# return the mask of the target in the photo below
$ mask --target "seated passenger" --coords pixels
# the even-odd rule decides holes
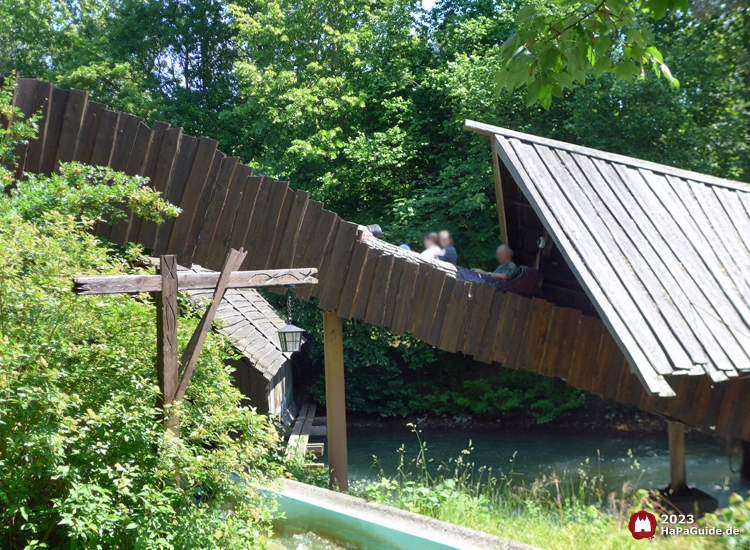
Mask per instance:
[[[512,260],[513,256],[513,250],[507,245],[504,244],[499,246],[496,251],[496,256],[499,266],[491,273],[489,273],[480,269],[474,269],[475,272],[494,278],[502,280],[509,280],[514,278],[518,272],[518,268]]]
[[[436,259],[438,254],[440,254],[442,251],[438,243],[438,236],[436,232],[431,232],[424,235],[424,244],[425,250],[419,255],[423,258],[429,260]]]
[[[450,232],[443,230],[438,234],[438,244],[442,250],[440,254],[436,255],[437,259],[456,265],[457,263],[457,252],[453,244],[453,240]]]

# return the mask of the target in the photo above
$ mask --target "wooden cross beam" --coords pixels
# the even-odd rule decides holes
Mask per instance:
[[[159,274],[154,275],[108,276],[82,276],[73,279],[75,293],[79,295],[91,295],[125,293],[130,294],[147,292],[155,294],[157,309],[157,375],[161,396],[159,404],[162,408],[182,400],[195,369],[199,355],[225,292],[228,288],[249,288],[311,284],[316,284],[317,268],[237,272],[247,255],[247,251],[231,249],[219,273],[178,273],[175,254],[160,256]],[[213,298],[180,358],[178,359],[177,324],[177,292],[185,290],[210,289],[214,289]],[[166,417],[165,426],[177,435],[178,417],[171,411]]]

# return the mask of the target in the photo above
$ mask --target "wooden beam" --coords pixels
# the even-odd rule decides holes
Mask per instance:
[[[161,394],[158,404],[160,408],[170,405],[178,385],[179,366],[178,361],[177,317],[178,310],[177,303],[177,263],[175,254],[160,257],[160,274],[161,284],[160,292],[156,294],[157,316],[157,373],[158,383]],[[165,427],[177,435],[178,431],[178,419],[174,412],[170,412],[165,421]]]
[[[685,456],[685,425],[678,421],[668,420],[669,447],[670,463],[670,485],[669,490],[670,494],[677,494],[687,490]]]
[[[185,394],[186,390],[196,366],[199,355],[225,292],[229,278],[234,270],[239,268],[247,255],[247,251],[231,249],[219,275],[211,303],[204,314],[181,358],[182,376],[174,395],[174,401],[181,401]]]
[[[494,136],[490,136],[490,141],[492,156],[492,161],[497,212],[502,243],[510,245],[508,238],[507,222],[506,220],[504,199],[502,185],[502,181],[499,158],[495,150],[494,143]]]
[[[331,487],[344,492],[348,491],[348,468],[346,422],[344,361],[343,354],[343,339],[342,318],[333,313],[323,311],[324,327],[324,345],[326,400],[328,435],[329,474]]]
[[[73,292],[79,295],[89,295],[127,293],[162,292],[162,277],[158,275],[126,275],[124,276],[85,276],[73,278],[74,287]],[[313,268],[289,269],[236,272],[232,273],[227,284],[227,289],[236,288],[261,287],[310,284],[316,284],[317,269]],[[220,275],[218,272],[184,272],[179,274],[177,279],[178,291],[215,288]]]

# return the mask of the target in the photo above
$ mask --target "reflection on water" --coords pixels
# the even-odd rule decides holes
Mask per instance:
[[[435,465],[456,457],[472,442],[471,461],[478,465],[490,466],[496,472],[510,473],[511,470],[529,482],[544,475],[569,473],[574,474],[583,467],[589,475],[603,474],[606,491],[618,491],[627,480],[641,488],[662,488],[669,483],[669,459],[666,426],[663,437],[626,434],[599,434],[557,430],[515,430],[511,429],[479,430],[468,428],[439,429],[435,428],[426,429],[420,434],[428,446],[428,456]],[[400,429],[386,428],[348,429],[348,441],[350,477],[354,479],[372,478],[379,475],[379,471],[373,468],[373,455],[377,456],[379,464],[387,475],[395,475],[398,458],[398,450],[403,444],[408,461],[416,456],[418,449],[417,440],[407,427]],[[686,456],[688,482],[715,496],[723,506],[732,492],[746,494],[750,489],[750,483],[741,481],[738,474],[730,471],[725,446],[721,441],[693,441],[688,437]]]
[[[281,531],[275,533],[273,538],[268,543],[267,548],[270,550],[349,550],[355,547],[343,546],[310,531],[296,531],[290,528],[285,528]]]

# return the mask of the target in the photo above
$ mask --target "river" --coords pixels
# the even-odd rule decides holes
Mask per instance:
[[[434,465],[459,456],[471,444],[470,461],[479,466],[491,467],[495,472],[513,473],[526,481],[531,482],[544,475],[568,473],[574,477],[581,467],[591,476],[601,473],[606,491],[620,491],[624,482],[630,481],[638,488],[663,488],[669,482],[669,460],[666,430],[663,437],[628,434],[610,434],[538,429],[529,430],[452,428],[426,428],[419,434],[428,447],[427,455]],[[385,475],[395,475],[399,455],[398,450],[403,444],[407,460],[414,459],[419,448],[416,436],[407,428],[349,428],[348,443],[350,479],[354,480],[378,477],[380,470],[373,466],[375,455]],[[724,506],[733,491],[745,495],[750,489],[750,483],[741,481],[738,474],[730,472],[724,443],[703,438],[694,441],[688,436],[686,458],[688,483],[712,495]],[[736,456],[732,466],[737,467]]]

